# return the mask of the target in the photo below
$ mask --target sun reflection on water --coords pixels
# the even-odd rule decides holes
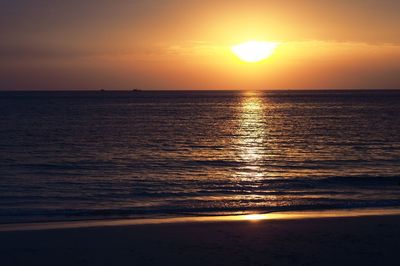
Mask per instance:
[[[252,221],[257,221],[264,220],[268,219],[268,215],[266,214],[248,214],[250,215],[245,215],[241,217],[243,220]]]
[[[247,92],[243,95],[240,113],[240,124],[238,130],[239,157],[243,165],[237,173],[237,176],[242,180],[252,180],[261,179],[265,176],[261,168],[263,159],[265,152],[264,141],[265,133],[264,110],[265,108],[263,100],[260,93],[254,92]]]
[[[237,158],[240,162],[240,167],[236,169],[234,175],[237,188],[241,191],[241,203],[246,205],[246,202],[251,203],[247,206],[250,209],[257,208],[257,206],[264,206],[270,202],[272,203],[277,201],[277,195],[265,193],[269,178],[273,177],[273,173],[270,173],[268,163],[269,157],[272,156],[270,144],[268,140],[268,135],[270,130],[267,117],[268,111],[268,101],[262,92],[246,92],[242,97],[239,113],[239,125],[237,131]],[[251,214],[244,218],[252,221],[266,219],[265,215],[255,215]]]

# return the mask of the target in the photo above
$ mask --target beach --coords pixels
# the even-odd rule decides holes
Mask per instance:
[[[139,266],[143,265],[314,266],[400,266],[400,0],[275,1],[259,0],[240,1],[180,0],[151,1],[137,0],[58,1],[4,0],[0,5],[0,266]]]
[[[12,230],[0,232],[0,248],[1,266],[14,265],[398,265],[400,241],[400,215],[369,215],[356,217],[323,217],[288,219],[219,221],[187,222],[102,226],[86,226],[73,228]]]
[[[398,252],[400,245],[400,192],[399,187],[400,159],[400,91],[322,91],[274,92],[194,91],[102,92],[18,92],[0,93],[0,104],[4,119],[0,121],[0,266],[35,265],[67,266],[109,265],[399,265]]]

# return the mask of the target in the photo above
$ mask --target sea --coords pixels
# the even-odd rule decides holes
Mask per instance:
[[[228,215],[284,211],[400,207],[400,91],[322,91],[118,91],[0,92],[0,223],[36,222],[101,219]]]

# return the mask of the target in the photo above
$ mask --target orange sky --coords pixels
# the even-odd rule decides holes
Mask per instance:
[[[398,13],[400,2],[388,0],[338,1],[191,1],[165,0],[131,1],[125,0],[113,1],[97,0],[69,1],[65,3],[47,0],[4,0],[0,4],[0,90],[43,89],[130,89],[134,88],[151,89],[380,89],[400,88],[400,17]],[[274,55],[261,63],[252,64],[240,62],[230,51],[231,46],[249,40],[281,42]]]

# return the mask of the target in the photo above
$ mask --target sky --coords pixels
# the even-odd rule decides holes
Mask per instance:
[[[375,89],[400,89],[400,0],[350,0],[324,1],[320,0],[240,1],[227,1],[205,0],[200,1],[164,0],[131,1],[125,0],[73,0],[65,1],[43,0],[0,0],[0,90],[47,90],[150,89],[154,90],[171,89],[199,90],[204,89]],[[280,43],[272,56],[259,63],[247,63],[238,59],[231,51],[232,46],[250,40]]]

